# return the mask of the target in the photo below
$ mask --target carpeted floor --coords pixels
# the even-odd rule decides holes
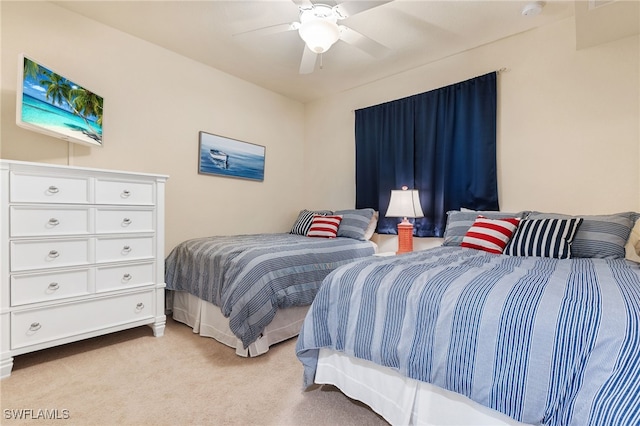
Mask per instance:
[[[74,425],[388,425],[385,421],[363,404],[349,399],[333,387],[324,386],[303,392],[301,385],[302,367],[294,353],[295,339],[276,345],[265,355],[249,359],[236,356],[235,351],[213,340],[195,335],[190,328],[168,318],[164,337],[154,338],[151,329],[145,326],[15,357],[12,375],[0,382],[1,424]],[[59,417],[47,421],[43,416]]]

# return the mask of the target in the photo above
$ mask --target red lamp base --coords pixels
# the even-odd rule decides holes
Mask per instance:
[[[413,225],[405,218],[402,222],[397,225],[398,231],[398,249],[397,254],[407,253],[413,251]]]

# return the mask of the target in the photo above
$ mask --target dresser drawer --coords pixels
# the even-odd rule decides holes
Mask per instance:
[[[89,252],[89,239],[51,239],[53,240],[35,241],[15,241],[11,242],[10,251],[10,267],[13,272],[17,271],[70,266],[76,266],[85,265],[90,263]]]
[[[11,314],[11,348],[14,349],[64,338],[108,328],[153,317],[153,291],[149,291],[101,299],[96,299],[82,302],[72,303],[32,310],[16,311]]]
[[[11,306],[17,306],[32,303],[42,302],[89,294],[90,270],[86,269],[72,271],[42,274],[14,275],[11,278]]]
[[[10,178],[10,202],[73,203],[89,203],[89,181],[87,178],[75,177],[53,176],[45,176],[16,173],[11,173]]]
[[[12,237],[75,235],[89,234],[89,207],[68,208],[62,207],[53,209],[49,208],[26,207],[20,206],[12,206],[10,209],[10,232]]]
[[[154,237],[130,237],[128,238],[98,238],[96,244],[96,260],[98,263],[146,259],[154,257]]]
[[[96,220],[96,233],[116,233],[139,232],[154,232],[153,210],[134,210],[130,209],[126,210],[98,209]]]
[[[145,264],[129,264],[121,266],[109,267],[101,267],[96,270],[96,291],[99,292],[143,285],[154,284],[154,263],[147,263]]]
[[[102,204],[137,205],[153,205],[155,201],[154,198],[154,185],[150,183],[132,182],[112,180],[107,180],[99,179],[96,183],[96,203]]]

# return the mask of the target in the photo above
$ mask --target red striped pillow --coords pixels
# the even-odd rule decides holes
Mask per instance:
[[[324,216],[318,215],[314,215],[311,225],[307,234],[308,238],[309,237],[335,238],[337,234],[340,223],[342,220],[342,215],[328,215]]]
[[[474,248],[472,249],[483,250],[492,253],[501,254],[517,228],[520,222],[520,218],[512,218],[490,219],[483,216],[478,216],[463,238],[461,247]]]

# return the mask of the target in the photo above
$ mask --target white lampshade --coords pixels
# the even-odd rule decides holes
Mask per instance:
[[[419,198],[418,190],[408,190],[406,186],[401,190],[392,190],[389,206],[385,217],[394,217],[413,218],[424,217],[423,211],[422,211]]]
[[[322,53],[328,50],[340,37],[340,30],[335,18],[319,17],[311,13],[306,12],[301,15],[301,23],[298,30],[299,34],[310,50],[316,53]]]

